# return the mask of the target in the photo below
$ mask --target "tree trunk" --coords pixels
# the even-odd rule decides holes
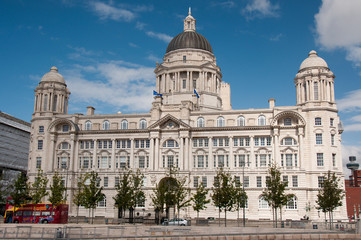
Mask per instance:
[[[91,208],[89,208],[89,224],[91,224]]]
[[[77,225],[79,221],[78,216],[79,218],[79,207],[77,204],[77,212],[76,223]]]
[[[220,211],[221,211],[219,207],[219,227],[220,225]]]
[[[239,208],[238,206],[237,213],[237,224],[239,228]]]
[[[225,226],[226,228],[227,220],[226,213],[227,211],[225,207]]]
[[[332,219],[331,214],[332,216],[332,211],[329,211],[329,215],[330,227],[330,231],[332,228]]]
[[[275,226],[277,229],[277,208],[274,208],[275,212]]]

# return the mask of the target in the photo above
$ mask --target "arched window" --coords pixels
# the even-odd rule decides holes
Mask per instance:
[[[243,116],[239,116],[237,119],[237,126],[245,126],[245,118]]]
[[[139,129],[146,129],[147,127],[147,121],[145,119],[141,119],[139,123]]]
[[[85,126],[85,130],[92,130],[92,125],[91,121],[86,121]]]
[[[203,117],[199,117],[197,120],[197,127],[204,127],[205,126],[205,122]]]
[[[121,129],[128,129],[128,121],[126,120],[122,120],[121,125]]]
[[[225,125],[225,121],[223,117],[221,116],[217,118],[217,127],[224,127]]]
[[[268,209],[269,207],[268,202],[265,200],[264,199],[261,195],[259,198],[259,209]]]
[[[295,196],[289,200],[286,206],[286,209],[297,209],[297,197]]]
[[[103,123],[103,130],[109,130],[110,126],[110,124],[108,120],[105,120]]]
[[[265,126],[266,124],[266,117],[264,115],[260,115],[258,118],[258,125],[261,126]]]
[[[106,197],[105,194],[103,200],[99,201],[97,205],[97,207],[106,207]]]

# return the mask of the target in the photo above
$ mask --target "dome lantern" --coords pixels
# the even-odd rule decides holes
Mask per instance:
[[[191,9],[189,6],[189,15],[185,18],[184,23],[184,32],[190,31],[195,32],[195,25],[196,21],[191,15]]]

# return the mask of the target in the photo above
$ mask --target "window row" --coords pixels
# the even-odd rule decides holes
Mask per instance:
[[[322,126],[322,118],[320,117],[316,117],[315,120],[314,124],[317,126]],[[331,128],[332,127],[334,126],[334,118],[330,118],[329,124]]]
[[[324,154],[322,153],[316,153],[316,160],[317,166],[322,167],[324,166]],[[335,167],[336,167],[336,154],[334,153],[333,152],[331,156],[332,166]]]
[[[127,139],[123,139],[121,140],[116,140],[115,143],[115,147],[118,149],[127,149],[131,148],[131,140]],[[135,139],[134,142],[134,147],[138,149],[139,148],[150,148],[150,140],[148,139]],[[111,140],[97,140],[97,145],[98,149],[112,149],[113,145]],[[80,141],[80,149],[94,149],[94,141],[90,140],[84,140]]]
[[[223,116],[219,116],[216,121],[216,126],[219,127],[224,127],[226,126],[225,122],[225,118]],[[266,124],[266,118],[264,115],[260,115],[258,118],[257,122],[258,126],[265,126]],[[246,126],[246,121],[244,116],[239,116],[236,121],[237,126]],[[205,127],[205,120],[203,117],[199,117],[197,120],[197,127]]]
[[[141,119],[139,122],[139,129],[146,129],[147,127],[147,121],[145,119]],[[108,120],[104,120],[102,124],[102,130],[109,130],[110,128],[110,122]],[[84,130],[92,130],[92,123],[89,119],[88,121],[86,121],[84,126]],[[120,125],[120,129],[128,129],[128,121],[124,119],[124,120],[121,121]]]
[[[321,133],[316,133],[315,136],[316,141],[316,145],[322,145],[323,143],[323,134]],[[330,142],[331,146],[335,146],[335,134],[331,134],[330,137]]]

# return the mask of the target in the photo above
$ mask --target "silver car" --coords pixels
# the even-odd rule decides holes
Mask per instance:
[[[173,225],[186,226],[188,225],[188,221],[184,219],[172,219],[168,221],[168,226],[169,225]],[[162,223],[166,225],[167,223]]]

